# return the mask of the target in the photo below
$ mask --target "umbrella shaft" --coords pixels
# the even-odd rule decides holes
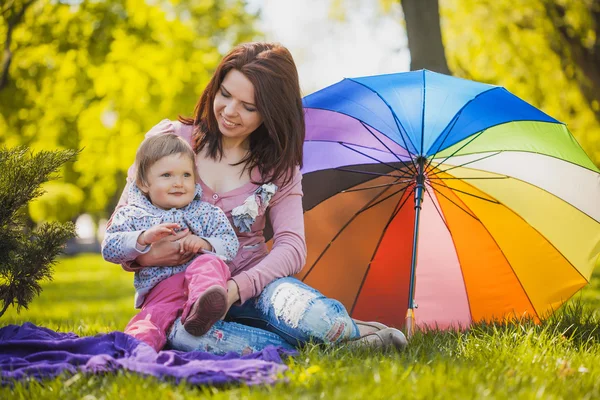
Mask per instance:
[[[408,309],[411,310],[414,308],[414,294],[415,278],[417,255],[418,238],[420,217],[420,212],[422,207],[422,203],[424,190],[424,183],[425,179],[424,172],[424,166],[426,161],[426,157],[418,157],[416,161],[418,165],[418,172],[416,177],[415,200],[414,198],[415,206],[415,219],[413,237],[413,249],[411,262],[411,266],[409,290]]]

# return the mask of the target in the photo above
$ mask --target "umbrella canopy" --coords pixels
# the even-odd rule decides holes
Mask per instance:
[[[600,254],[600,173],[564,125],[502,88],[422,70],[411,72],[343,80],[304,98],[306,129],[303,172],[304,204],[308,260],[298,277],[328,296],[340,300],[355,318],[379,321],[395,327],[403,327],[407,310],[413,310],[417,326],[466,327],[473,322],[528,316],[537,319],[547,316],[587,283]]]

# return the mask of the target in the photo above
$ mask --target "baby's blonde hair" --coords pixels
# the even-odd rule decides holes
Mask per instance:
[[[148,185],[147,174],[152,165],[164,157],[176,154],[182,154],[190,158],[194,164],[194,177],[197,182],[197,172],[195,166],[195,154],[191,146],[185,140],[174,134],[162,134],[145,139],[137,151],[135,160],[136,172],[136,183],[139,187]]]

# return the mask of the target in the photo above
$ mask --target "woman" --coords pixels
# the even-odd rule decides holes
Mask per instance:
[[[401,332],[378,324],[353,321],[340,302],[327,298],[291,276],[301,270],[306,260],[300,171],[305,127],[297,70],[290,52],[282,45],[267,43],[249,43],[238,46],[223,58],[197,104],[194,118],[182,118],[175,122],[164,120],[152,129],[147,136],[165,133],[174,133],[189,141],[194,147],[203,200],[220,207],[232,222],[240,242],[240,250],[230,266],[232,278],[227,282],[229,310],[224,321],[220,321],[204,336],[196,337],[186,333],[178,319],[170,331],[169,342],[172,348],[184,350],[202,350],[221,353],[231,350],[245,352],[257,350],[268,344],[290,347],[310,341],[328,343],[351,341],[358,345],[366,343],[377,346],[403,347],[406,342]],[[151,251],[135,259],[138,265],[126,267],[130,271],[148,265],[174,265],[184,263],[192,255],[180,253],[177,242],[188,233],[184,232],[153,245]],[[263,233],[267,216],[273,229],[273,246],[269,253]]]

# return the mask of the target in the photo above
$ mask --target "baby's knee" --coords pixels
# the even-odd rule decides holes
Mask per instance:
[[[206,255],[201,255],[195,258],[192,262],[186,269],[186,276],[190,276],[196,274],[204,275],[207,274],[218,276],[224,278],[225,280],[230,279],[231,276],[229,268],[221,259],[213,255],[205,254]]]

